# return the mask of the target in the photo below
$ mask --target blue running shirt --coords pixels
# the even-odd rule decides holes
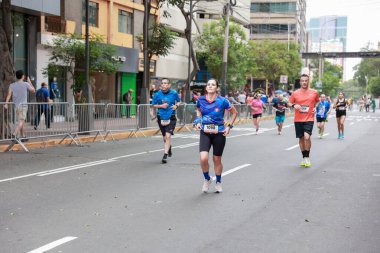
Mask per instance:
[[[316,113],[317,118],[326,118],[327,116],[327,112],[328,112],[330,108],[330,104],[326,99],[323,103],[321,100],[317,108]]]
[[[170,90],[166,93],[162,92],[162,90],[159,90],[154,96],[152,101],[152,105],[160,105],[165,103],[165,101],[168,105],[167,109],[162,108],[158,108],[158,114],[162,120],[168,120],[173,115],[175,115],[175,110],[172,110],[171,107],[176,104],[176,103],[181,101],[179,96],[177,92],[173,90]]]
[[[223,132],[225,128],[224,125],[224,114],[225,110],[229,110],[231,109],[231,105],[229,101],[225,98],[221,96],[217,96],[215,100],[213,101],[207,101],[206,96],[202,96],[198,99],[196,107],[200,109],[202,116],[201,122],[201,126],[202,130],[204,130],[205,125],[217,125],[218,127],[218,132]]]

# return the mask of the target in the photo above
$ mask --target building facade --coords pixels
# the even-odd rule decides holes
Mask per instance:
[[[89,26],[90,34],[95,34],[100,35],[105,43],[116,46],[116,52],[113,59],[119,62],[119,67],[115,75],[108,75],[102,72],[90,73],[90,79],[94,101],[97,103],[121,103],[123,94],[129,89],[134,89],[133,97],[137,99],[136,91],[138,90],[139,60],[140,45],[135,39],[135,28],[142,26],[144,8],[141,1],[109,0],[89,0]],[[38,51],[39,73],[42,73],[42,69],[48,67],[51,48],[51,43],[54,38],[60,34],[74,34],[85,35],[85,2],[78,0],[66,0],[61,2],[61,10],[58,17],[41,17],[40,37],[41,39],[37,47]],[[66,80],[65,76],[58,76],[58,87],[62,90],[60,94],[60,101],[65,101],[72,102],[73,99],[70,81]],[[39,82],[45,81],[51,83],[53,76],[44,76],[41,74],[38,79]]]
[[[347,16],[334,16],[324,16],[310,19],[307,29],[311,36],[312,43],[311,52],[346,52],[347,36]],[[344,59],[340,58],[338,59],[327,59],[330,63],[344,67]]]
[[[306,33],[306,0],[252,0],[250,7],[250,24],[249,26],[251,39],[257,41],[269,40],[273,41],[290,42],[292,41],[296,43],[300,46],[300,52],[305,52],[307,40]]]

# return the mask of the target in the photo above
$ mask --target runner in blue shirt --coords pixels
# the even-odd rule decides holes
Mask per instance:
[[[326,98],[325,94],[321,94],[320,97],[320,101],[316,111],[317,125],[317,126],[319,130],[319,138],[322,139],[323,137],[324,130],[326,121],[329,113],[330,113],[331,107],[329,102]]]
[[[176,111],[181,101],[177,92],[170,89],[171,86],[169,78],[163,78],[161,81],[161,90],[156,93],[153,98],[152,102],[153,108],[158,108],[157,117],[157,121],[160,129],[163,136],[164,144],[164,155],[162,159],[162,163],[167,163],[167,156],[172,157],[171,144],[171,134],[173,136],[176,125]]]
[[[209,152],[212,145],[213,148],[213,154],[214,168],[216,179],[215,192],[222,193],[221,180],[223,166],[222,163],[222,155],[226,141],[226,137],[229,133],[237,116],[237,112],[234,106],[232,106],[228,100],[218,94],[217,90],[219,85],[217,79],[211,79],[207,82],[206,89],[206,95],[199,97],[197,104],[197,114],[198,116],[194,122],[194,124],[200,132],[199,150],[200,152],[200,162],[204,177],[205,180],[202,189],[203,192],[207,193],[212,182],[212,179],[209,175]],[[227,124],[224,120],[224,114],[226,110],[232,114],[229,122]]]

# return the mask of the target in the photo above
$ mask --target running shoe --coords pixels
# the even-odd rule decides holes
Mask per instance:
[[[304,167],[306,163],[306,162],[305,158],[303,158],[300,164],[301,167]]]
[[[341,134],[341,139],[344,139],[344,134]]]
[[[209,191],[209,187],[211,184],[213,180],[211,177],[210,180],[206,180],[205,178],[202,188],[202,192],[207,193]]]
[[[341,139],[341,134],[338,134],[338,139]]]
[[[169,155],[165,154],[164,155],[162,159],[162,163],[167,163],[167,156]]]
[[[170,146],[168,153],[168,157],[172,157],[172,147]]]
[[[306,156],[305,161],[304,167],[311,167],[312,165],[310,160],[311,159],[307,157]]]
[[[217,182],[215,186],[215,193],[222,193],[223,189],[222,191],[222,187],[220,182]]]

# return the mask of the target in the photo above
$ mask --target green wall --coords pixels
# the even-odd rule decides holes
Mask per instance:
[[[120,103],[123,104],[124,104],[123,99],[123,95],[130,89],[134,90],[133,91],[132,95],[133,99],[132,100],[132,104],[135,104],[136,102],[136,74],[134,73],[122,73],[121,78],[121,92]],[[132,116],[136,114],[135,109],[136,108],[132,108],[131,112]]]

